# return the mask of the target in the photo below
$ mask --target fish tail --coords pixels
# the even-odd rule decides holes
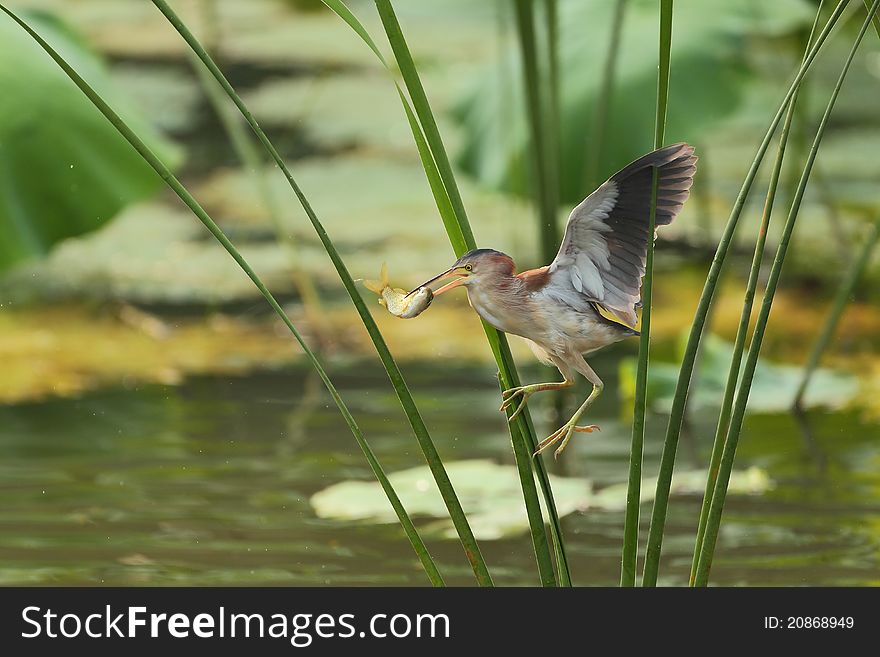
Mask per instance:
[[[388,280],[387,263],[383,263],[380,273],[380,280],[364,280],[363,283],[368,290],[381,295],[383,290],[388,286]]]
[[[375,280],[363,280],[364,287],[373,292],[380,295],[383,288],[380,282]]]

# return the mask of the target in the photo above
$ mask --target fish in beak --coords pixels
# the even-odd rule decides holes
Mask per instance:
[[[470,274],[470,271],[461,266],[455,266],[430,279],[421,285],[409,292],[407,296],[412,294],[423,288],[427,287],[436,282],[454,276],[460,277],[436,289],[433,294],[435,297],[445,292],[461,285],[465,282]]]

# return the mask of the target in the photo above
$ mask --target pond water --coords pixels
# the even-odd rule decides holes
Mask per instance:
[[[0,407],[0,490],[0,580],[3,584],[120,585],[422,585],[428,583],[398,526],[318,519],[308,497],[331,484],[348,479],[372,480],[366,462],[332,403],[305,368],[295,367],[237,377],[193,377],[178,386],[135,386],[100,390],[77,397]],[[812,413],[806,424],[785,414],[749,417],[736,467],[760,466],[775,484],[761,495],[730,495],[712,579],[716,585],[880,585],[880,428],[861,421],[858,412]],[[404,368],[442,457],[449,460],[480,458],[510,465],[513,459],[500,414],[493,372],[484,366],[409,363]],[[383,375],[371,361],[332,367],[336,380],[387,472],[422,465],[421,455]],[[590,420],[602,425],[602,433],[578,436],[551,472],[587,478],[599,486],[626,481],[630,426],[621,419],[614,378],[619,352],[594,359],[609,384]],[[623,523],[621,512],[588,510],[563,519],[573,577],[577,585],[616,585]],[[661,584],[685,584],[700,497],[674,496],[665,541]],[[524,535],[481,543],[497,584],[531,585],[537,582],[530,540]],[[711,412],[693,417],[679,451],[681,469],[705,467],[713,429]],[[458,543],[433,536],[426,538],[448,584],[469,585],[473,580]],[[646,475],[655,473],[666,417],[653,415],[646,444]],[[541,433],[548,429],[549,400],[533,404]],[[529,369],[528,380],[544,373]],[[651,510],[644,504],[643,522]]]

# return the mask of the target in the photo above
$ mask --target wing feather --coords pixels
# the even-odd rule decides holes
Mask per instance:
[[[549,281],[543,292],[576,307],[597,303],[630,326],[635,325],[637,318],[635,309],[640,303],[641,280],[644,274],[649,232],[650,209],[654,168],[658,169],[658,182],[655,216],[655,226],[667,225],[675,218],[688,198],[696,168],[697,159],[691,146],[680,143],[659,149],[640,158],[618,172],[580,203],[571,213],[558,254],[548,267]]]

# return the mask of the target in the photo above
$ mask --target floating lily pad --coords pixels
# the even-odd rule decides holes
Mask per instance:
[[[757,495],[771,489],[774,485],[767,472],[755,466],[743,471],[732,471],[728,489],[731,494],[748,495]],[[670,495],[704,495],[706,481],[706,470],[695,470],[674,473],[670,491]],[[622,511],[626,508],[627,482],[604,487],[593,495],[590,507],[607,511]],[[657,477],[643,478],[640,491],[640,503],[654,501]]]
[[[522,500],[518,471],[514,466],[498,465],[486,459],[446,462],[446,469],[465,510],[475,535],[479,540],[495,540],[520,534],[528,530],[528,520]],[[377,523],[397,523],[396,516],[379,484],[371,481],[344,481],[330,486],[314,494],[309,501],[318,517],[344,521],[365,521]],[[445,538],[456,538],[456,534],[428,466],[422,466],[390,474],[389,478],[408,512],[414,516],[440,518],[424,527],[426,531],[434,531]],[[550,479],[560,518],[579,510],[618,511],[625,508],[627,483],[616,484],[592,493],[590,481],[581,478],[559,477],[551,475]],[[744,472],[734,472],[731,478],[730,492],[741,494],[765,492],[772,484],[764,471],[754,468]],[[705,483],[705,470],[675,474],[671,493],[676,494],[702,493]],[[655,481],[644,479],[641,502],[653,500]]]
[[[803,372],[803,366],[778,364],[762,359],[757,366],[749,397],[748,410],[752,412],[769,413],[790,410]],[[703,339],[701,358],[695,388],[688,397],[691,408],[717,407],[721,405],[734,346],[713,334]],[[839,409],[853,401],[859,391],[859,381],[854,375],[823,368],[815,371],[803,400],[804,408],[819,407]],[[668,412],[671,407],[678,376],[679,365],[652,361],[648,378],[648,402],[655,411]],[[633,357],[620,361],[620,389],[623,397],[632,399],[635,383],[636,361]],[[679,344],[679,351],[683,352],[685,335]]]
[[[132,207],[102,229],[83,238],[66,241],[44,260],[21,265],[2,279],[0,294],[6,301],[25,301],[31,298],[104,298],[181,304],[190,303],[221,303],[256,297],[260,294],[238,266],[190,213],[159,204],[145,204]],[[276,243],[239,244],[240,250],[276,292],[290,291],[293,287],[289,257]]]
[[[520,533],[528,529],[528,520],[523,505],[518,473],[515,467],[496,464],[488,460],[474,460],[446,462],[446,469],[478,539],[493,540]],[[309,501],[319,517],[341,520],[364,520],[380,523],[398,522],[396,516],[379,484],[371,481],[346,481],[331,486],[313,495]],[[422,466],[390,474],[389,478],[407,510],[411,515],[444,519],[430,526],[445,537],[453,539],[456,535],[445,506],[428,467]],[[580,508],[585,508],[590,500],[590,486],[588,480],[557,477],[550,475],[559,514],[564,516]]]
[[[245,101],[263,125],[273,125],[306,130],[311,140],[321,147],[340,147],[354,144],[380,148],[387,151],[412,151],[414,147],[412,135],[391,77],[384,71],[360,71],[356,73],[317,77],[278,78],[269,80],[245,96]],[[352,109],[352,99],[357,99],[357,110]]]

